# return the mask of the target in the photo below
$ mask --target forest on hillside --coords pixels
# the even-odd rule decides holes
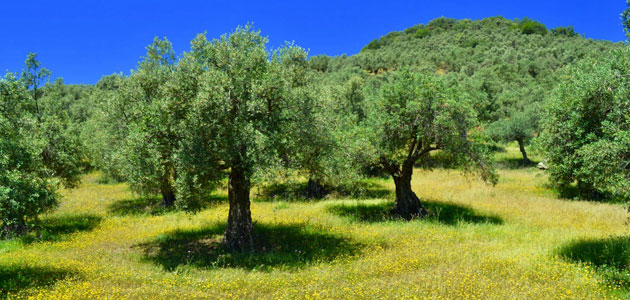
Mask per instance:
[[[258,252],[275,234],[256,227],[256,216],[251,210],[255,190],[281,189],[295,199],[329,199],[335,195],[366,194],[365,180],[380,180],[393,182],[392,206],[381,213],[401,222],[435,218],[442,208],[416,194],[413,174],[427,170],[448,170],[454,179],[462,174],[491,188],[501,181],[502,169],[544,168],[545,184],[563,198],[627,203],[630,197],[630,49],[626,44],[587,39],[568,27],[550,28],[530,18],[511,20],[499,16],[477,20],[457,20],[443,17],[374,39],[354,56],[309,56],[305,49],[290,42],[277,49],[268,49],[268,38],[250,24],[214,39],[200,33],[190,43],[190,51],[177,55],[169,39],[156,37],[132,73],[106,75],[95,85],[67,85],[60,79],[50,82],[51,73],[33,52],[27,56],[23,71],[6,74],[0,84],[0,237],[10,242],[42,229],[41,217],[55,210],[63,198],[61,193],[81,186],[83,179],[98,173],[101,184],[126,184],[139,199],[159,198],[159,207],[192,215],[203,213],[216,191],[227,190],[225,221],[220,246],[228,253]],[[514,142],[520,158],[507,162],[495,159]],[[486,223],[501,223],[488,216]]]

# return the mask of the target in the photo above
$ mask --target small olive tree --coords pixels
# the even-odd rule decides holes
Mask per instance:
[[[487,162],[480,147],[469,138],[468,132],[475,124],[474,110],[469,106],[458,90],[448,86],[444,78],[402,70],[389,79],[381,88],[377,96],[368,103],[368,113],[361,130],[368,138],[364,149],[375,163],[377,163],[392,176],[396,189],[396,200],[393,213],[405,219],[424,216],[428,213],[410,187],[415,163],[428,157],[432,151],[441,151],[458,165],[466,167],[476,167],[483,179],[494,183],[496,179],[493,169]]]
[[[502,142],[511,142],[516,141],[518,145],[523,158],[522,162],[525,166],[531,163],[531,162],[527,155],[526,148],[535,136],[538,129],[539,117],[540,112],[539,112],[534,109],[530,108],[525,110],[512,112],[509,117],[492,123],[488,127],[488,133],[495,141]]]

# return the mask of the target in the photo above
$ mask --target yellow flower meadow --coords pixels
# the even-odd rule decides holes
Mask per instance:
[[[619,205],[557,199],[545,186],[546,178],[543,171],[530,168],[500,170],[501,180],[496,188],[447,170],[415,171],[412,187],[433,211],[431,220],[401,221],[380,218],[379,213],[387,209],[394,196],[389,195],[382,199],[328,199],[314,202],[253,202],[252,215],[258,227],[276,235],[282,244],[269,244],[271,254],[237,258],[216,252],[215,246],[227,215],[227,203],[214,203],[196,215],[175,211],[157,213],[127,214],[115,213],[112,208],[119,202],[135,198],[124,184],[98,184],[99,174],[89,174],[78,189],[63,191],[64,199],[54,213],[43,216],[43,220],[73,220],[75,228],[65,229],[55,238],[21,242],[11,241],[0,243],[0,276],[19,274],[22,284],[10,290],[9,298],[22,299],[454,299],[603,299],[621,297],[617,286],[607,284],[592,266],[564,259],[557,255],[558,249],[575,240],[623,235],[626,231],[626,211]],[[393,191],[393,182],[378,179],[374,184]],[[519,155],[512,148],[509,155]]]

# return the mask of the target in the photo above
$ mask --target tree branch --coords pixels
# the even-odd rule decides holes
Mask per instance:
[[[432,147],[430,146],[419,152],[413,157],[415,161],[424,155],[430,152],[430,151],[439,150],[439,147]]]

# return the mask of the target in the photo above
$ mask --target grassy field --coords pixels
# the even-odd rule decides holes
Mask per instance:
[[[364,183],[371,188],[359,197],[327,198],[321,201],[285,201],[254,198],[252,209],[259,250],[256,254],[234,255],[225,252],[218,246],[227,215],[224,192],[214,195],[207,208],[197,215],[161,210],[156,200],[137,199],[124,184],[98,184],[99,174],[87,175],[78,189],[61,192],[65,196],[57,210],[42,217],[43,222],[36,232],[20,239],[0,242],[0,287],[8,298],[77,299],[89,298],[132,299],[214,298],[223,299],[379,299],[388,298],[421,299],[590,299],[627,297],[629,248],[626,208],[618,204],[560,199],[547,187],[545,173],[533,167],[517,167],[518,150],[511,146],[507,152],[497,154],[501,164],[499,185],[493,187],[450,170],[415,171],[412,187],[433,213],[428,219],[408,222],[391,219],[386,212],[393,203],[393,181],[385,179],[372,179]]]

